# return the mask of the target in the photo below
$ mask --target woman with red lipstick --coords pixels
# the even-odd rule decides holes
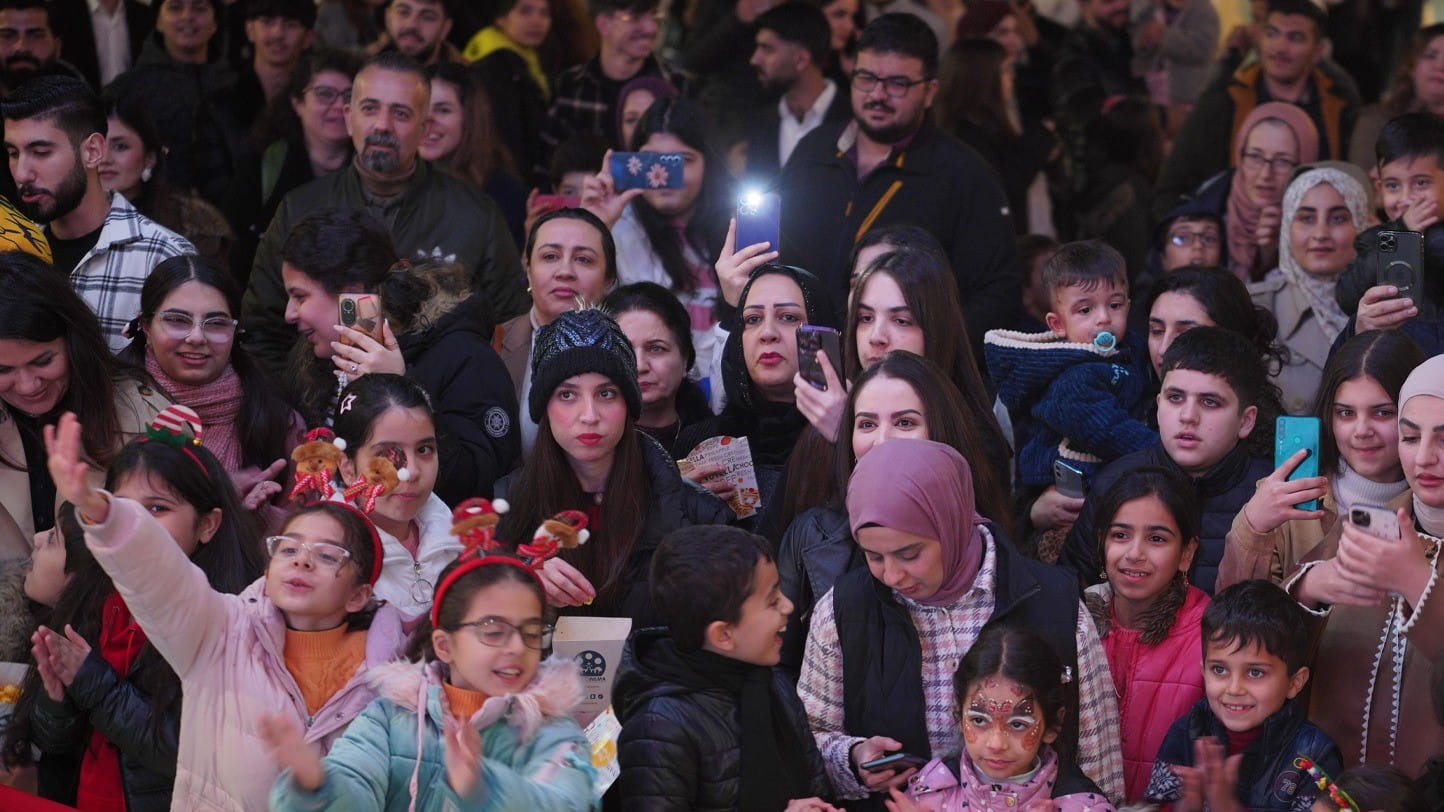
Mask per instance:
[[[1218,576],[1218,589],[1243,580],[1263,577],[1278,582],[1306,555],[1316,547],[1354,504],[1387,505],[1407,489],[1397,442],[1398,395],[1405,381],[1425,357],[1415,342],[1400,331],[1371,331],[1351,337],[1334,352],[1325,368],[1313,412],[1320,420],[1320,477],[1288,479],[1303,457],[1286,462],[1258,484],[1257,490],[1232,522]],[[1293,506],[1314,499],[1321,499],[1322,510],[1306,511]]]
[[[641,282],[617,288],[603,300],[602,307],[613,316],[631,341],[637,357],[638,380],[642,395],[642,412],[636,427],[669,449],[683,428],[712,416],[706,397],[699,386],[688,376],[697,361],[687,311],[676,297],[660,285],[648,282]]]
[[[284,713],[306,729],[305,739],[327,749],[375,696],[370,670],[399,657],[405,644],[400,611],[375,602],[371,591],[381,571],[382,548],[374,526],[356,509],[338,502],[321,502],[294,509],[277,535],[265,539],[270,559],[264,574],[237,596],[216,591],[146,504],[92,487],[79,456],[82,428],[68,412],[45,435],[49,469],[61,496],[75,505],[91,553],[113,582],[142,631],[180,678],[185,704],[181,719],[172,809],[266,810],[268,789],[280,771],[260,754],[266,751],[260,720],[263,714]]]
[[[422,615],[431,605],[433,591],[441,569],[455,559],[462,546],[451,533],[451,510],[433,491],[438,475],[438,432],[428,393],[413,381],[403,376],[382,373],[365,375],[345,389],[333,425],[336,436],[346,443],[339,473],[344,484],[351,485],[366,471],[370,462],[382,454],[399,452],[409,475],[392,492],[377,499],[374,509],[367,514],[379,531],[384,553],[381,572],[373,593],[409,616]]]
[[[283,512],[277,500],[286,477],[288,450],[300,441],[305,428],[299,415],[284,402],[269,375],[265,374],[237,341],[241,294],[232,277],[210,261],[194,255],[181,255],[160,263],[147,278],[141,291],[141,314],[131,323],[131,344],[119,353],[119,359],[144,369],[169,398],[196,411],[205,427],[203,442],[227,470],[247,510],[262,510],[263,527],[273,527]]]
[[[1432,674],[1438,672],[1444,641],[1444,585],[1439,585],[1444,539],[1444,358],[1442,354],[1423,363],[1412,372],[1399,393],[1398,449],[1408,489],[1387,504],[1399,527],[1360,527],[1351,520],[1336,522],[1321,544],[1312,551],[1283,585],[1305,608],[1324,620],[1317,646],[1309,718],[1338,744],[1346,764],[1390,763],[1410,775],[1419,775],[1427,760],[1444,751],[1444,729],[1433,710]]]
[[[531,310],[500,325],[495,348],[510,374],[519,402],[527,402],[532,384],[533,356],[536,337],[541,328],[551,323],[562,313],[599,302],[609,289],[616,284],[618,271],[616,246],[608,227],[589,210],[574,208],[565,208],[539,217],[531,228],[524,251],[524,263],[532,305]],[[529,454],[537,438],[537,425],[525,409],[520,414],[522,450]]]
[[[1286,361],[1275,376],[1287,413],[1306,414],[1314,402],[1325,365],[1334,342],[1350,321],[1334,298],[1336,281],[1355,259],[1354,238],[1369,225],[1370,215],[1367,193],[1359,181],[1340,169],[1324,167],[1305,171],[1289,185],[1283,199],[1279,267],[1249,289],[1254,302],[1274,313],[1280,327],[1280,341],[1287,350]]]
[[[590,537],[586,543],[548,560],[539,572],[545,586],[548,604],[570,614],[632,617],[636,628],[660,624],[650,604],[649,571],[653,551],[667,532],[692,525],[728,523],[734,516],[724,502],[683,480],[675,464],[658,443],[637,430],[636,421],[643,408],[632,343],[618,325],[600,309],[564,312],[537,333],[527,409],[537,425],[537,441],[520,471],[497,483],[496,495],[509,500],[510,510],[499,525],[498,538],[510,545],[529,543],[539,523],[565,509],[586,512]]]
[[[27,254],[13,252],[0,254],[0,377],[0,557],[19,558],[28,557],[35,532],[51,529],[59,501],[53,480],[46,470],[42,428],[56,422],[65,411],[74,411],[86,419],[82,443],[96,483],[126,440],[143,433],[147,423],[170,402],[137,372],[127,371],[109,351],[94,314],[62,275],[47,264]]]

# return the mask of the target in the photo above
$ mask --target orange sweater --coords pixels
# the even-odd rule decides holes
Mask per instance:
[[[448,682],[443,682],[442,685],[449,710],[453,718],[460,722],[466,722],[480,709],[485,701],[489,698],[487,694],[457,687]]]
[[[366,631],[351,631],[343,624],[333,629],[309,632],[286,629],[284,660],[288,670],[296,680],[309,714],[313,715],[355,675],[364,658],[366,637]]]

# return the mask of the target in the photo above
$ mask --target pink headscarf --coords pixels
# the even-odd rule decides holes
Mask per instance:
[[[846,503],[854,539],[861,528],[874,525],[941,542],[945,581],[935,594],[918,602],[931,606],[951,606],[971,588],[982,559],[983,539],[979,526],[987,520],[976,512],[972,476],[967,461],[952,447],[938,442],[918,440],[893,440],[874,447],[858,461],[848,485]]]
[[[1266,262],[1260,262],[1262,247],[1255,243],[1255,232],[1262,208],[1249,199],[1237,169],[1232,180],[1226,208],[1226,232],[1229,268],[1245,282],[1255,281],[1275,264],[1274,259],[1277,255],[1277,243],[1271,250]],[[1234,137],[1231,164],[1237,166],[1249,135],[1258,124],[1266,119],[1278,119],[1291,129],[1299,146],[1298,160],[1301,165],[1318,161],[1319,137],[1316,126],[1303,109],[1291,104],[1280,102],[1268,102],[1257,107],[1246,117]],[[1286,188],[1289,178],[1282,178],[1279,187]]]

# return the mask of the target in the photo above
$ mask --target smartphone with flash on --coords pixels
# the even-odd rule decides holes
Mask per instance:
[[[751,245],[764,242],[769,243],[769,252],[778,250],[780,242],[780,198],[779,194],[756,191],[749,191],[740,196],[736,212],[736,238],[734,248],[740,250]]]

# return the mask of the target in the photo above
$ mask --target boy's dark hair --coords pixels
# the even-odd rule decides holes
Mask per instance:
[[[1247,338],[1234,331],[1218,327],[1196,327],[1177,337],[1164,354],[1160,374],[1165,377],[1171,370],[1180,369],[1212,375],[1222,378],[1237,396],[1239,410],[1258,405],[1270,388],[1266,368],[1255,347]]]
[[[0,105],[0,118],[17,121],[41,118],[52,119],[57,127],[66,133],[73,147],[78,147],[81,141],[95,133],[106,136],[108,125],[105,106],[100,97],[82,80],[73,76],[36,76],[24,82]]]
[[[1413,781],[1400,769],[1391,765],[1375,764],[1365,764],[1351,767],[1336,777],[1334,783],[1350,797],[1359,810],[1388,810],[1392,812],[1426,812],[1427,807]]]
[[[654,554],[650,572],[651,597],[658,615],[667,619],[673,640],[681,651],[696,651],[704,645],[708,625],[716,621],[732,624],[740,622],[743,604],[753,591],[756,567],[759,561],[774,561],[771,544],[764,538],[738,528],[718,525],[706,525],[675,530],[662,540]]]
[[[634,14],[645,14],[655,12],[660,4],[660,0],[589,0],[589,7],[594,18],[603,14],[624,12]]]
[[[1401,115],[1389,121],[1381,130],[1375,145],[1376,162],[1379,167],[1401,160],[1432,156],[1440,166],[1444,168],[1444,121],[1428,112],[1413,112]]]
[[[429,79],[423,66],[413,58],[399,51],[383,50],[364,60],[356,73],[357,77],[366,70],[373,67],[394,72],[413,75],[424,85],[429,88]],[[441,7],[445,9],[446,5],[442,2]]]
[[[1042,270],[1042,279],[1051,307],[1062,289],[1077,286],[1089,291],[1105,283],[1111,283],[1124,292],[1128,291],[1127,262],[1118,251],[1101,240],[1086,240],[1067,243],[1061,246],[1045,263]]]
[[[1269,0],[1267,4],[1267,14],[1295,15],[1305,17],[1311,20],[1315,26],[1315,40],[1326,37],[1328,22],[1327,14],[1321,7],[1311,0]]]
[[[831,38],[830,28],[825,16],[819,7],[800,0],[789,0],[763,13],[756,18],[755,25],[756,30],[771,30],[780,40],[804,47],[810,54],[813,64],[821,70],[827,63],[831,50],[830,46]]]
[[[46,12],[46,26],[54,36],[54,25],[51,15],[50,2],[46,0],[0,0],[0,11],[15,10],[41,10]]]
[[[1060,247],[1060,243],[1051,236],[1039,234],[1025,234],[1016,238],[1016,246],[1019,267],[1030,273],[1038,258],[1045,254],[1055,253]]]
[[[601,168],[608,145],[605,139],[594,133],[579,133],[562,142],[553,153],[549,168],[550,177],[554,186],[559,185],[566,174],[574,172],[586,172],[592,175]]]
[[[858,53],[867,52],[900,54],[918,59],[923,63],[923,79],[933,79],[937,76],[939,53],[939,47],[936,35],[929,26],[918,17],[909,13],[891,12],[879,16],[866,26],[861,34],[857,49]]]
[[[1210,645],[1231,645],[1233,650],[1255,645],[1267,653],[1282,660],[1291,675],[1308,664],[1309,636],[1299,632],[1308,626],[1308,615],[1300,605],[1279,586],[1268,580],[1254,579],[1237,583],[1217,593],[1206,609],[1201,624],[1204,656]]]
[[[362,209],[326,208],[308,216],[294,227],[282,246],[282,260],[317,281],[328,293],[338,293],[349,285],[359,284],[368,289],[377,284],[398,259],[390,234],[382,224]]]
[[[246,20],[270,17],[282,18],[296,21],[309,30],[314,28],[317,15],[317,5],[309,0],[248,0],[246,7]]]

